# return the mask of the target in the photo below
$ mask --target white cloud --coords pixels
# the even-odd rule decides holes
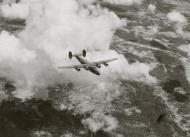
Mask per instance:
[[[168,19],[173,22],[177,24],[175,25],[176,33],[185,38],[189,38],[189,33],[184,31],[184,29],[183,31],[184,27],[188,24],[188,21],[186,17],[179,12],[175,11],[173,11],[169,13],[168,12],[167,17]]]
[[[22,0],[19,4],[24,4],[28,6],[29,10],[28,16],[26,18],[26,25],[23,31],[17,35],[17,37],[6,32],[2,32],[0,35],[0,58],[0,76],[3,76],[15,81],[17,89],[16,96],[23,98],[33,96],[40,96],[48,93],[46,88],[57,83],[71,82],[74,84],[75,90],[69,92],[68,99],[70,101],[69,105],[65,104],[66,107],[69,107],[79,113],[92,112],[96,112],[101,114],[95,114],[89,119],[87,119],[86,123],[92,131],[96,131],[101,128],[108,132],[116,128],[117,124],[117,120],[109,116],[104,115],[105,110],[109,109],[111,102],[121,94],[120,88],[121,80],[139,81],[149,83],[156,82],[155,78],[150,76],[149,72],[152,68],[150,65],[138,62],[133,64],[129,64],[126,58],[121,54],[119,54],[115,51],[110,49],[110,46],[115,30],[126,25],[126,21],[121,19],[114,13],[104,8],[90,4],[94,1],[78,0]],[[110,63],[108,67],[102,66],[101,71],[102,76],[97,76],[85,70],[78,72],[74,70],[58,70],[57,66],[65,66],[79,63],[74,59],[68,59],[68,51],[72,51],[74,53],[80,53],[83,49],[87,50],[87,59],[91,61],[98,61],[111,58],[118,58],[118,60]],[[20,16],[20,12],[15,16]],[[20,11],[25,12],[24,8]],[[93,124],[92,126],[89,121]]]
[[[29,61],[35,58],[35,54],[34,52],[27,49],[22,45],[20,39],[15,37],[14,35],[10,35],[7,31],[2,31],[0,34],[0,62],[5,61],[13,62],[20,61],[20,63],[24,63]]]
[[[27,18],[29,14],[29,9],[27,5],[25,4],[21,4],[14,3],[12,4],[4,4],[0,6],[0,9],[2,13],[2,15],[4,18],[13,19],[13,20],[16,19],[20,19],[22,20]]]
[[[190,44],[188,45],[183,45],[179,46],[179,49],[187,53],[189,57],[188,58],[187,60],[183,60],[185,68],[186,72],[185,70],[186,76],[187,78],[190,83]]]
[[[186,17],[179,12],[177,11],[173,11],[169,13],[168,12],[167,17],[168,19],[173,22],[186,24],[187,22],[187,21]]]
[[[113,4],[127,5],[130,6],[136,4],[142,4],[143,0],[103,0],[103,1]]]
[[[110,50],[110,45],[112,41],[112,37],[116,29],[125,25],[127,23],[115,15],[114,13],[100,7],[92,5],[91,3],[83,1],[78,2],[77,0],[48,0],[44,1],[38,0],[23,0],[20,4],[26,4],[29,8],[29,15],[26,19],[26,25],[23,31],[16,36],[11,35],[7,32],[1,32],[0,37],[0,76],[3,76],[15,81],[17,89],[16,94],[17,97],[24,98],[32,96],[40,96],[47,93],[46,88],[57,83],[72,82],[77,90],[70,91],[68,97],[70,104],[64,106],[69,107],[79,113],[92,112],[98,112],[102,115],[94,115],[93,119],[98,119],[98,122],[94,121],[95,126],[88,125],[94,131],[99,130],[96,127],[102,128],[106,131],[110,131],[116,127],[117,123],[115,119],[103,115],[104,111],[109,108],[111,102],[121,94],[120,87],[120,80],[132,80],[150,83],[157,81],[148,73],[152,68],[147,64],[139,63],[129,64],[125,57],[113,50]],[[98,61],[111,58],[118,58],[118,60],[110,63],[108,67],[102,66],[101,71],[102,76],[97,76],[87,71],[76,72],[75,70],[58,70],[57,66],[65,66],[79,63],[74,59],[68,59],[68,51],[73,51],[73,53],[80,53],[83,49],[87,49],[87,59],[91,61]],[[84,6],[83,4],[88,4]]]
[[[149,4],[148,7],[148,12],[152,14],[155,14],[156,8],[156,6],[152,4]]]
[[[100,114],[101,113],[96,113],[94,114],[93,114],[92,118],[89,118],[82,120],[82,123],[88,127],[92,132],[96,132],[101,129],[107,132],[109,132],[117,128],[118,124],[118,121],[114,118],[108,115]]]

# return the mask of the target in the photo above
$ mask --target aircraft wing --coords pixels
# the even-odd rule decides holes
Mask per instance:
[[[82,68],[89,67],[89,65],[85,64],[81,64],[79,65],[75,65],[69,66],[57,67],[60,69],[67,69],[78,68]]]
[[[110,62],[116,60],[117,60],[117,58],[113,58],[113,59],[104,60],[96,62],[93,62],[88,65],[93,66],[94,66],[98,64],[99,65]]]
[[[75,65],[69,66],[57,67],[60,69],[67,69],[78,68],[78,69],[82,68],[86,68],[90,67],[95,66],[98,64],[99,65],[110,62],[116,60],[117,60],[117,58],[113,58],[113,59],[104,60],[96,62],[94,62],[86,64]]]

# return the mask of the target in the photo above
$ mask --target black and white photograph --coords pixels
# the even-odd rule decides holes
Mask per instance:
[[[0,137],[190,137],[190,0],[0,0]]]

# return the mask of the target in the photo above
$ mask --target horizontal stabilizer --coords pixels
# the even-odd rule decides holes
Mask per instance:
[[[82,53],[77,54],[73,54],[70,50],[69,53],[69,58],[72,59],[72,57],[79,56],[87,57],[86,56],[86,50],[83,50]]]

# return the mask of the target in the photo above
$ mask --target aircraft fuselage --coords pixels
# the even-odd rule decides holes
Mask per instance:
[[[90,67],[85,68],[87,67],[83,68],[97,75],[100,75],[100,73],[98,69],[94,66],[90,66]],[[75,56],[78,61],[82,64],[87,64],[87,66],[89,62],[85,59],[77,55]]]

